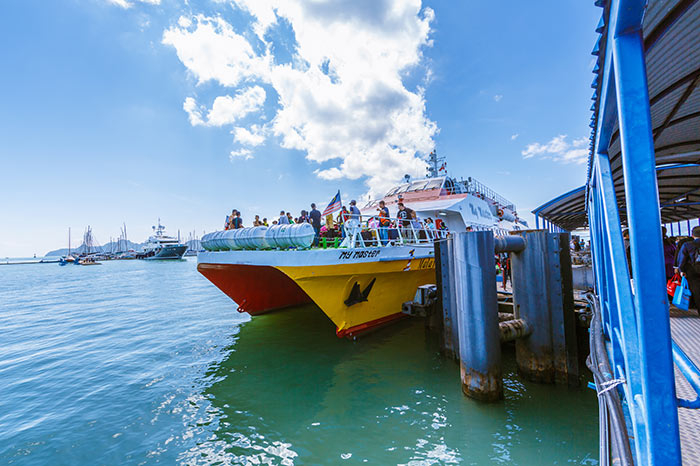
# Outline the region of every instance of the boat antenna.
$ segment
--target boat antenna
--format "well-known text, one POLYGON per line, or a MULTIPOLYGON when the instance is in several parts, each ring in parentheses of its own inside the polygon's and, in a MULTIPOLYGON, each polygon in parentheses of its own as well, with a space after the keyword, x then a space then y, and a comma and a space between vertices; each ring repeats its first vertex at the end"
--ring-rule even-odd
POLYGON ((442 171, 446 173, 446 162, 444 157, 439 157, 436 152, 437 151, 432 151, 428 158, 427 177, 432 178, 440 176, 442 171))

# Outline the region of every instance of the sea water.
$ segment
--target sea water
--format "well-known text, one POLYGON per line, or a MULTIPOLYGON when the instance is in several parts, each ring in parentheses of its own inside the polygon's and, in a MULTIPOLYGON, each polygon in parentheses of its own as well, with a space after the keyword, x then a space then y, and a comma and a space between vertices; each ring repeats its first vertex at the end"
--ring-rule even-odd
POLYGON ((236 311, 236 305, 197 272, 194 258, 176 262, 115 261, 96 266, 41 264, 0 266, 0 464, 36 465, 151 464, 412 464, 597 464, 598 428, 596 395, 588 388, 573 389, 524 382, 516 373, 512 350, 505 348, 505 401, 484 405, 461 394, 458 365, 439 354, 436 339, 426 333, 421 320, 407 320, 353 342, 335 337, 334 327, 316 306, 307 306, 251 318, 236 311))

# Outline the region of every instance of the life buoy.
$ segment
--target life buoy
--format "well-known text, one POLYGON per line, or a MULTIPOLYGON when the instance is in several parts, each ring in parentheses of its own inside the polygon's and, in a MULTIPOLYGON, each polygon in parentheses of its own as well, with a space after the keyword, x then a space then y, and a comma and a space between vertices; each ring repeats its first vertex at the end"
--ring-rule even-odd
POLYGON ((504 211, 503 210, 499 208, 497 211, 497 214, 499 218, 502 218, 504 214, 504 211))

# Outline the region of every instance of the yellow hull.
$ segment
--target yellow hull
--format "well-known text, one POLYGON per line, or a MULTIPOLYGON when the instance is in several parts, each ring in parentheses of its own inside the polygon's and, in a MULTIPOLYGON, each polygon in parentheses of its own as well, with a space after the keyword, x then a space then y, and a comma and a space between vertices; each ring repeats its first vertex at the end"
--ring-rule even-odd
POLYGON ((323 311, 336 324, 338 336, 349 336, 401 316, 401 307, 403 303, 412 300, 419 286, 435 282, 434 258, 423 258, 421 259, 350 263, 326 265, 286 266, 275 267, 295 282, 323 311))

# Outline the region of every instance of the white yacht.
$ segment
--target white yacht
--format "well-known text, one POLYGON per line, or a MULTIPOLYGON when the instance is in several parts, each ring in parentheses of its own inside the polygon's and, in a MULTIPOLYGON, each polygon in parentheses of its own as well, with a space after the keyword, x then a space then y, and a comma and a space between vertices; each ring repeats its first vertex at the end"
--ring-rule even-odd
POLYGON ((165 235, 165 227, 161 225, 159 219, 157 227, 153 225, 154 234, 149 237, 141 253, 137 254, 137 258, 142 259, 151 260, 181 259, 187 249, 187 245, 181 243, 179 238, 172 237, 165 235))

